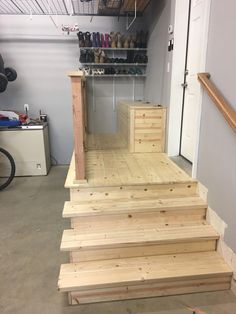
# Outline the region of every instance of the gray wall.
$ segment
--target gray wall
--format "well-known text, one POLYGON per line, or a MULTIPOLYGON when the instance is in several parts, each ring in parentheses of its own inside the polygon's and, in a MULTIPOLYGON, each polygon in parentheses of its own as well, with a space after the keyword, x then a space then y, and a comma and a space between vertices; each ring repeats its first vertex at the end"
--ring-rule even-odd
MULTIPOLYGON (((14 83, 10 84, 6 92, 0 95, 0 108, 21 110, 22 112, 24 103, 28 103, 30 107, 30 115, 37 118, 39 109, 48 114, 50 125, 51 151, 59 164, 64 164, 69 162, 73 147, 72 122, 70 83, 66 73, 69 70, 74 70, 78 69, 79 64, 78 60, 79 52, 76 35, 72 34, 69 36, 62 34, 60 27, 62 23, 72 25, 77 22, 82 31, 92 31, 109 32, 113 30, 125 32, 125 19, 121 19, 104 17, 94 17, 92 23, 90 23, 90 17, 54 17, 59 28, 57 29, 48 16, 35 16, 31 19, 27 16, 1 16, 0 21, 0 50, 5 60, 5 64, 16 68, 18 73, 18 79, 14 83)), ((102 87, 100 81, 95 85, 96 107, 95 111, 91 101, 91 87, 88 93, 90 113, 91 113, 90 124, 93 132, 114 132, 116 127, 116 114, 113 108, 111 93, 112 91, 112 82, 111 80, 102 87)), ((117 99, 122 98, 132 98, 132 80, 127 86, 127 81, 121 80, 116 86, 117 99)), ((143 82, 138 81, 135 94, 137 99, 143 98, 143 82)), ((142 23, 141 19, 137 19, 131 31, 141 28, 142 23)))
MULTIPOLYGON (((213 103, 205 93, 204 95, 202 109, 199 158, 197 173, 197 177, 209 190, 208 196, 209 204, 228 225, 225 237, 226 242, 236 253, 236 136, 213 103)), ((221 0, 213 0, 211 10, 207 62, 206 70, 211 74, 211 78, 232 106, 236 109, 235 68, 236 70, 236 45, 234 41, 236 25, 235 13, 236 11, 236 2, 233 0, 228 0, 227 4, 221 0)))
POLYGON ((148 24, 149 34, 150 38, 149 39, 148 51, 149 61, 147 69, 147 77, 145 87, 145 98, 149 101, 157 102, 169 107, 170 89, 171 70, 172 52, 167 52, 168 40, 174 36, 168 34, 168 25, 174 23, 174 14, 175 0, 161 0, 159 1, 153 1, 146 17, 146 23, 148 24), (170 65, 170 72, 167 72, 167 65, 168 61, 170 65))

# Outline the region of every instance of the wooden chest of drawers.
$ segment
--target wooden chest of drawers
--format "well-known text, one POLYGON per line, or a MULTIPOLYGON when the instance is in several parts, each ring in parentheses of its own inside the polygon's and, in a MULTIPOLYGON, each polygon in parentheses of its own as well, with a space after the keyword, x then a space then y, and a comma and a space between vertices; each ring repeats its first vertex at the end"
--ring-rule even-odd
POLYGON ((165 144, 165 130, 166 112, 166 108, 163 107, 157 104, 140 102, 124 101, 120 101, 118 105, 118 131, 120 135, 126 142, 130 152, 164 152, 165 144))

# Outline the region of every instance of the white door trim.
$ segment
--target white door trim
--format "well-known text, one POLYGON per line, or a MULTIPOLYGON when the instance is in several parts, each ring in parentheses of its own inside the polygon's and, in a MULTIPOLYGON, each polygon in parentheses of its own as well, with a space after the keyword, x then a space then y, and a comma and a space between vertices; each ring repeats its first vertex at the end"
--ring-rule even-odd
MULTIPOLYGON (((174 28, 174 46, 172 63, 171 80, 170 102, 169 113, 168 131, 167 152, 168 156, 175 156, 179 155, 181 132, 182 109, 183 95, 183 91, 181 84, 184 78, 185 61, 186 57, 187 30, 188 26, 188 4, 186 7, 186 0, 176 0, 174 28)), ((208 37, 209 24, 210 16, 211 0, 205 0, 207 2, 204 19, 204 37, 201 54, 201 72, 205 72, 208 37)), ((197 120, 197 134, 192 173, 192 177, 196 178, 198 159, 199 142, 202 100, 202 89, 201 91, 199 108, 200 108, 197 120)))

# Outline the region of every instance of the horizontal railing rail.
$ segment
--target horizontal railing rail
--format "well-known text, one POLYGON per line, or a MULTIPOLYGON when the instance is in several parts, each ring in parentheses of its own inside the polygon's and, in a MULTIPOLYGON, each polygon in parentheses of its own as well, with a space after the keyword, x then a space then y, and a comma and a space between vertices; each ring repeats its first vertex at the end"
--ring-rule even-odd
POLYGON ((198 79, 209 95, 228 123, 235 132, 236 132, 236 112, 232 106, 227 101, 219 90, 215 85, 210 79, 210 74, 208 73, 198 73, 198 79))

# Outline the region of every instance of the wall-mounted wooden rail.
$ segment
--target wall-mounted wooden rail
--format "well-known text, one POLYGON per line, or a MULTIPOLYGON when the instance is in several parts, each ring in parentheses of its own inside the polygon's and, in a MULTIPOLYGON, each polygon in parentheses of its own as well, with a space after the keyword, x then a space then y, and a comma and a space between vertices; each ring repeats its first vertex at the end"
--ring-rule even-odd
POLYGON ((236 112, 223 96, 216 86, 211 82, 209 73, 198 73, 198 79, 203 87, 204 87, 213 101, 233 130, 236 132, 236 112))
POLYGON ((71 78, 72 94, 73 120, 74 140, 75 167, 75 180, 82 181, 80 180, 85 180, 85 154, 86 120, 85 95, 85 90, 84 86, 85 84, 83 75, 83 71, 74 71, 67 74, 71 78))

